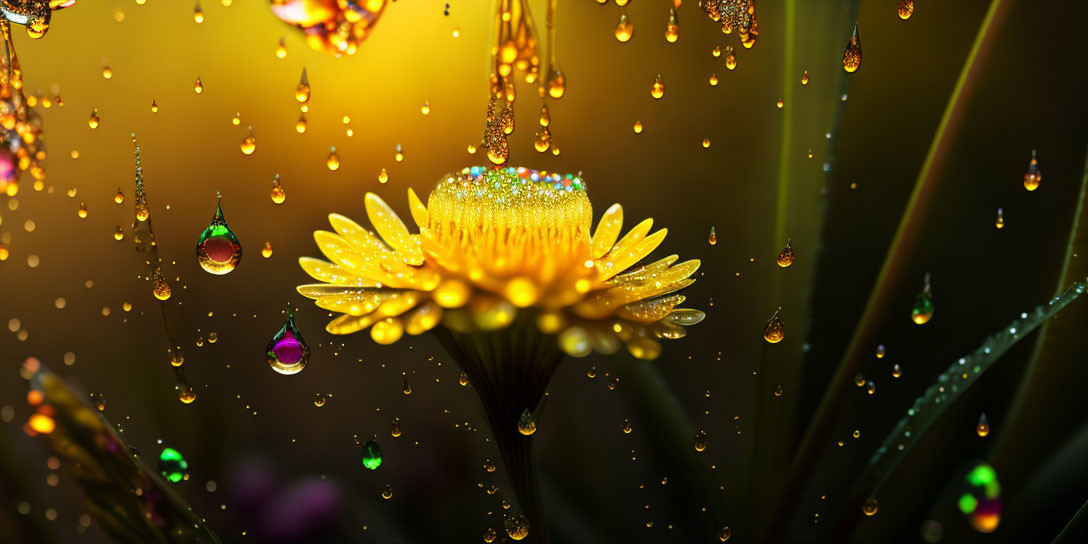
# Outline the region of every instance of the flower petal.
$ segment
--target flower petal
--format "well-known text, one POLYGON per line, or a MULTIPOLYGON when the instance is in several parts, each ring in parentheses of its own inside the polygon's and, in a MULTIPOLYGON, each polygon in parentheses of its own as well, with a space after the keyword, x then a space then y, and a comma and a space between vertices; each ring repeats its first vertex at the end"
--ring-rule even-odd
POLYGON ((364 278, 344 268, 329 262, 309 257, 300 257, 299 263, 303 270, 314 279, 331 284, 349 286, 368 287, 375 286, 376 282, 364 278))
POLYGON ((617 203, 611 206, 602 216, 594 233, 591 239, 591 255, 593 259, 598 259, 602 257, 610 251, 618 238, 622 228, 623 218, 622 207, 617 203))
POLYGON ((426 207, 411 188, 408 188, 408 192, 410 212, 417 226, 421 229, 427 228, 429 223, 429 214, 426 207))
POLYGON ((402 255, 406 263, 418 266, 424 263, 423 253, 417 240, 412 238, 407 228, 394 211, 376 194, 367 192, 365 199, 365 204, 368 216, 377 233, 389 246, 402 255))

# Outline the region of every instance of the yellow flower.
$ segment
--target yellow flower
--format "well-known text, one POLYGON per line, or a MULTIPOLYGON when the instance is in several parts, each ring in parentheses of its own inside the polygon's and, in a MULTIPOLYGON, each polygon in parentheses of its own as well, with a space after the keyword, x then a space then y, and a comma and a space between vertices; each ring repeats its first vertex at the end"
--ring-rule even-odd
POLYGON ((658 339, 684 337, 684 326, 700 322, 705 315, 698 310, 678 308, 685 298, 676 292, 694 282, 690 276, 699 268, 699 260, 678 263, 675 254, 642 266, 634 266, 652 252, 665 238, 665 228, 650 234, 652 219, 644 220, 619 238, 623 221, 622 208, 616 203, 604 213, 591 235, 592 209, 582 178, 519 168, 490 169, 472 166, 440 180, 425 204, 409 189, 410 212, 420 231, 414 235, 382 198, 368 192, 364 204, 376 234, 339 214, 328 216, 335 232, 315 231, 315 240, 329 262, 303 256, 299 262, 306 272, 323 283, 300 285, 298 291, 324 309, 341 314, 326 326, 331 334, 350 334, 370 327, 373 340, 384 345, 397 341, 405 332, 418 335, 440 325, 456 333, 491 331, 509 326, 521 314, 527 314, 543 334, 556 334, 559 348, 568 355, 583 357, 593 351, 609 354, 625 346, 636 358, 655 359, 661 351, 658 339))

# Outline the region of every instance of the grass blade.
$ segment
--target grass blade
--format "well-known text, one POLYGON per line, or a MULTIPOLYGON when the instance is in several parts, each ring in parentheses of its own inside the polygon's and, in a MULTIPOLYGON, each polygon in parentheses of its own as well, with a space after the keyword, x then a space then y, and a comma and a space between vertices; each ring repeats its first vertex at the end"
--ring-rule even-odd
POLYGON ((1074 516, 1052 543, 1053 544, 1069 544, 1077 542, 1083 542, 1082 538, 1088 530, 1088 501, 1086 501, 1078 510, 1074 516))

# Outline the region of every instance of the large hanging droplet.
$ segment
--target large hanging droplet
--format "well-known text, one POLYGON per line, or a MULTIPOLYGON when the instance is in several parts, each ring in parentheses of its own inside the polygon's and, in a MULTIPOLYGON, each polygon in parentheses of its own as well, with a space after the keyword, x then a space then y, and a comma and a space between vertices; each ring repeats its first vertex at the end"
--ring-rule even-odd
POLYGON ((188 464, 183 458, 179 451, 172 448, 164 448, 160 455, 158 463, 158 468, 163 477, 171 482, 176 483, 188 478, 187 470, 188 464))
POLYGON ((778 255, 776 261, 778 265, 783 268, 789 267, 794 261, 794 253, 791 244, 791 239, 788 239, 786 244, 778 255))
POLYGON ((975 529, 982 533, 991 533, 996 530, 999 524, 1002 510, 1001 489, 995 470, 989 464, 981 464, 976 466, 965 475, 965 487, 957 502, 958 507, 962 513, 968 516, 968 520, 975 529))
POLYGON ((769 343, 777 343, 783 340, 784 336, 784 325, 780 318, 780 314, 781 308, 779 308, 767 323, 763 332, 764 339, 769 343))
POLYGON ((525 436, 530 436, 536 432, 536 425, 533 420, 531 412, 527 409, 525 409, 518 419, 517 426, 519 432, 525 436))
POLYGON ((310 354, 310 349, 294 322, 293 308, 288 303, 287 315, 284 325, 273 337, 266 347, 266 358, 270 366, 280 374, 291 375, 300 372, 308 362, 310 354))
POLYGON ((731 46, 726 46, 725 51, 725 65, 728 70, 733 71, 737 66, 737 59, 734 48, 731 46))
POLYGON ((663 96, 665 88, 660 74, 658 74, 652 84, 651 89, 651 96, 655 99, 659 99, 663 96))
POLYGON ((665 38, 668 43, 673 43, 677 41, 679 36, 679 29, 676 10, 675 7, 671 7, 668 17, 665 35, 665 38))
POLYGON ((927 323, 933 315, 934 309, 928 272, 925 278, 925 284, 923 290, 916 296, 914 306, 911 313, 911 318, 913 322, 919 325, 927 323))
POLYGON ((528 520, 524 515, 518 514, 508 516, 504 521, 504 527, 508 536, 513 540, 519 541, 524 539, 529 535, 530 525, 528 520))
POLYGON ((548 96, 554 99, 559 99, 563 97, 565 93, 565 78, 561 70, 557 67, 553 65, 547 76, 545 85, 548 96))
POLYGON ((370 470, 375 470, 380 467, 383 462, 383 451, 377 442, 373 440, 368 440, 362 447, 362 454, 361 458, 363 466, 370 470))
POLYGON ((990 426, 988 418, 985 413, 981 413, 978 422, 976 426, 976 432, 979 437, 986 437, 990 432, 990 426))
POLYGON ((902 20, 906 20, 910 18, 913 13, 914 9, 914 0, 899 0, 898 7, 898 15, 902 20))
POLYGON ((240 145, 240 149, 243 154, 247 155, 251 155, 255 152, 256 143, 255 138, 252 131, 252 127, 249 127, 249 133, 243 139, 240 145))
POLYGON ((1032 156, 1027 171, 1024 175, 1024 187, 1029 191, 1033 191, 1037 189, 1040 183, 1042 178, 1036 155, 1036 150, 1032 149, 1032 156))
POLYGON ((272 201, 276 204, 282 204, 286 198, 286 192, 279 180, 279 174, 276 174, 274 178, 270 195, 272 201))
POLYGON ((862 59, 862 51, 857 23, 855 23, 855 27, 846 47, 843 56, 843 65, 845 72, 852 73, 859 69, 862 59))
POLYGON ((295 92, 295 98, 298 103, 306 103, 310 100, 311 91, 306 68, 303 68, 301 76, 295 92))
POLYGON ((626 13, 621 13, 621 16, 617 25, 616 25, 614 34, 617 41, 624 43, 628 42, 631 38, 633 34, 633 24, 630 22, 626 13))
POLYGON ((217 275, 224 275, 234 270, 242 256, 242 248, 237 238, 227 223, 223 214, 220 200, 215 213, 209 225, 200 235, 196 248, 197 259, 200 266, 207 272, 217 275))

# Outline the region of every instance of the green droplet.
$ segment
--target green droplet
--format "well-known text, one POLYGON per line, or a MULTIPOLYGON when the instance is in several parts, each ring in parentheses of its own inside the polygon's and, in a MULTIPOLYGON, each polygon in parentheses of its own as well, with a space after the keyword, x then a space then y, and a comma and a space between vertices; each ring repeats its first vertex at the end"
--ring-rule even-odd
POLYGON ((381 448, 377 442, 371 439, 362 446, 362 463, 364 467, 370 470, 375 470, 383 463, 383 453, 381 448))
POLYGON ((212 221, 199 237, 196 252, 199 265, 206 271, 212 274, 223 275, 233 271, 241 259, 242 253, 242 248, 238 239, 230 228, 223 214, 220 200, 212 221))
POLYGON ((536 425, 532 418, 531 412, 527 409, 525 409, 519 418, 517 425, 519 432, 525 436, 529 436, 535 433, 536 429, 536 425))
POLYGON ((180 452, 172 448, 165 448, 160 455, 158 467, 162 475, 170 481, 176 483, 186 478, 187 474, 188 463, 183 458, 180 452))
POLYGON ((916 296, 915 303, 911 313, 912 322, 921 325, 927 323, 933 315, 934 309, 930 293, 927 291, 923 291, 916 296))

